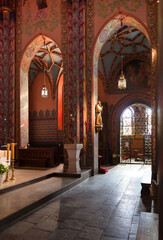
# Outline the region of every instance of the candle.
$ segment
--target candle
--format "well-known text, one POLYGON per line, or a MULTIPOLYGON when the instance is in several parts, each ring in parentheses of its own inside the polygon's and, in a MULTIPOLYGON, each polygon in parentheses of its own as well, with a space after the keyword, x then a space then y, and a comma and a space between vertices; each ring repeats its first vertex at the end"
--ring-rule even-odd
POLYGON ((12 143, 11 146, 12 144, 12 159, 14 159, 14 145, 16 144, 12 143))
POLYGON ((10 143, 7 143, 7 162, 9 160, 9 156, 10 148, 10 143))

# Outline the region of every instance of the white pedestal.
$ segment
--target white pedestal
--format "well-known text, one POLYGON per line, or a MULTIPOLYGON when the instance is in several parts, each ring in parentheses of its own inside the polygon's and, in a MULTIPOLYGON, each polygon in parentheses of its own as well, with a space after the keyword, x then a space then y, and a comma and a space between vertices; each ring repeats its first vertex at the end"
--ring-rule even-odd
POLYGON ((68 168, 67 173, 77 173, 81 172, 79 161, 79 157, 81 149, 83 148, 83 144, 64 144, 64 148, 67 150, 68 156, 68 168))

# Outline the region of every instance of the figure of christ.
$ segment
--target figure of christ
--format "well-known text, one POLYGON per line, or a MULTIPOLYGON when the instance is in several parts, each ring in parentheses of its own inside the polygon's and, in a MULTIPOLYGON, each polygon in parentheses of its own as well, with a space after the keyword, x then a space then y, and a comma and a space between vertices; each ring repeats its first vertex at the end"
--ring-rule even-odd
POLYGON ((103 126, 102 120, 102 116, 103 106, 101 106, 101 102, 99 100, 96 106, 96 120, 95 125, 98 126, 103 126))

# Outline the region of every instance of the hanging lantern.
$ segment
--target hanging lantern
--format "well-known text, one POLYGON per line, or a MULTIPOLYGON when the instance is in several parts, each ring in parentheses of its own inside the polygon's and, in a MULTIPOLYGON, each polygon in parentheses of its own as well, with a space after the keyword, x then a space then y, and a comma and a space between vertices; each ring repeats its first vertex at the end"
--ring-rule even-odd
POLYGON ((118 88, 121 89, 126 89, 126 84, 127 86, 126 82, 125 75, 124 77, 123 71, 122 69, 120 77, 118 81, 118 88))
POLYGON ((43 99, 44 98, 48 97, 48 91, 45 85, 43 85, 43 87, 41 91, 41 95, 43 99))
POLYGON ((123 56, 121 56, 122 60, 121 58, 121 73, 120 77, 118 81, 118 89, 122 89, 120 90, 125 89, 126 89, 127 85, 127 80, 125 78, 123 71, 123 56))
POLYGON ((47 98, 48 96, 48 91, 45 84, 45 67, 44 70, 44 80, 43 78, 44 82, 43 87, 41 91, 41 97, 43 98, 47 98))

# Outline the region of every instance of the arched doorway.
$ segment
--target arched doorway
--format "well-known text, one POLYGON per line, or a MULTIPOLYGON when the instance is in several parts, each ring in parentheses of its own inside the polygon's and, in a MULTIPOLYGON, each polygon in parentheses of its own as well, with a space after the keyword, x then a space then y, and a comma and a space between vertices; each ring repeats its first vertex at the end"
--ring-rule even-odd
POLYGON ((61 52, 59 48, 55 42, 48 40, 44 44, 35 55, 31 62, 29 70, 29 126, 29 142, 30 146, 48 146, 61 141, 60 136, 58 136, 58 131, 62 130, 62 117, 63 105, 62 98, 63 94, 62 83, 61 84, 63 73, 63 60, 61 52), (43 88, 47 91, 47 95, 42 95, 43 88))
POLYGON ((146 163, 151 164, 151 158, 152 154, 151 153, 152 149, 151 148, 151 140, 152 118, 152 112, 151 108, 144 104, 136 103, 131 105, 124 109, 120 117, 120 162, 123 163, 146 163))
POLYGON ((54 63, 54 59, 48 60, 46 62, 41 60, 41 54, 46 55, 46 57, 50 57, 45 53, 47 49, 50 55, 54 51, 52 50, 56 49, 58 54, 60 55, 62 63, 62 55, 60 50, 55 42, 46 36, 40 35, 34 39, 28 46, 23 54, 20 66, 20 147, 22 148, 26 147, 29 142, 29 72, 30 66, 32 70, 31 73, 38 73, 38 69, 39 70, 39 74, 43 74, 43 69, 44 69, 43 65, 46 67, 47 71, 46 76, 47 80, 47 84, 49 84, 49 90, 51 93, 49 94, 53 96, 53 95, 57 87, 58 87, 59 79, 61 79, 62 85, 60 88, 63 88, 63 82, 62 73, 63 67, 63 63, 58 64, 62 66, 62 70, 60 67, 57 73, 56 69, 53 70, 55 71, 51 71, 54 66, 54 64, 49 64, 50 60, 54 63), (33 64, 32 60, 36 58, 36 57, 40 58, 40 62, 38 61, 37 67, 33 68, 33 64), (42 53, 41 48, 43 48, 44 49, 44 53, 42 53), (52 79, 56 79, 55 85, 52 79), (42 61, 42 64, 40 64, 41 62, 42 61), (41 51, 40 53, 38 52, 41 51))
MULTIPOLYGON (((94 128, 95 105, 96 105, 98 99, 103 103, 108 102, 109 114, 110 116, 108 121, 109 129, 109 133, 112 133, 109 144, 111 148, 112 155, 119 156, 118 143, 118 137, 116 134, 119 128, 111 119, 113 119, 114 109, 119 100, 132 94, 135 95, 143 95, 135 85, 133 88, 132 84, 130 90, 134 89, 134 93, 131 91, 122 92, 125 94, 120 97, 116 96, 117 100, 110 104, 110 97, 106 100, 103 96, 109 92, 110 93, 113 89, 114 85, 112 83, 113 78, 109 79, 110 69, 112 69, 112 73, 117 77, 117 73, 120 69, 117 68, 120 60, 116 58, 112 59, 112 55, 110 58, 106 59, 106 63, 101 59, 107 55, 105 46, 107 43, 111 50, 114 48, 112 44, 116 38, 120 35, 130 34, 134 36, 135 33, 138 32, 144 37, 145 37, 148 43, 148 58, 147 62, 151 63, 151 52, 149 35, 146 27, 144 24, 134 17, 125 13, 121 13, 116 15, 112 18, 110 20, 103 28, 100 32, 98 36, 95 44, 93 60, 93 72, 92 95, 92 100, 91 98, 92 106, 92 123, 94 128), (99 99, 98 87, 99 78, 101 78, 101 83, 105 88, 99 99), (108 67, 107 62, 112 62, 110 68, 108 67), (109 85, 105 80, 105 78, 110 81, 109 85), (105 68, 108 70, 103 74, 105 68), (109 40, 113 41, 110 45, 109 40), (113 65, 117 67, 113 69, 113 65), (122 24, 122 17, 123 19, 123 27, 122 24), (117 148, 113 146, 116 144, 117 148)), ((94 166, 96 166, 96 159, 98 151, 97 142, 98 135, 94 133, 94 149, 95 153, 94 154, 94 159, 95 163, 94 166)), ((132 57, 126 61, 125 64, 129 64, 133 65, 135 64, 134 60, 137 61, 141 61, 140 57, 135 60, 132 57)), ((121 58, 121 54, 125 55, 126 53, 120 45, 120 53, 119 58, 121 58)), ((117 88, 117 83, 115 87, 115 92, 112 94, 122 94, 117 88)), ((150 91, 150 87, 148 84, 148 89, 144 95, 148 95, 150 91)), ((130 41, 128 47, 128 51, 130 51, 130 41)), ((116 82, 116 78, 114 78, 114 82, 116 82)), ((128 98, 130 103, 132 100, 128 98)), ((126 48, 127 50, 127 43, 126 48)))

